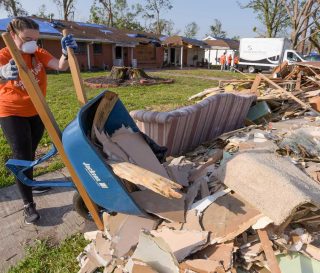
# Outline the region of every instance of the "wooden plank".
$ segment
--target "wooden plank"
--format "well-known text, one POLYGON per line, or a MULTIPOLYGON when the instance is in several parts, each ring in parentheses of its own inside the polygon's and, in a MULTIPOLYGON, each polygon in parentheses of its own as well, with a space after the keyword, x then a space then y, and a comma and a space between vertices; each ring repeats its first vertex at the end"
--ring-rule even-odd
MULTIPOLYGON (((82 105, 88 102, 86 95, 82 78, 81 78, 79 66, 77 59, 72 48, 67 47, 68 55, 68 60, 70 69, 72 76, 73 82, 75 87, 78 100, 82 105)), ((63 36, 67 36, 68 32, 65 28, 63 31, 63 36)))
POLYGON ((251 93, 255 93, 258 97, 260 95, 258 91, 258 88, 261 82, 261 77, 258 75, 257 75, 251 87, 251 93))
POLYGON ((272 85, 278 89, 289 97, 294 100, 305 108, 313 112, 318 115, 320 115, 320 113, 315 110, 309 105, 305 103, 296 97, 290 92, 287 91, 281 87, 277 84, 275 83, 264 75, 263 74, 259 74, 260 77, 266 81, 271 85, 272 85))
POLYGON ((92 126, 91 135, 91 139, 94 140, 96 139, 95 134, 94 127, 96 127, 100 133, 101 133, 108 118, 114 106, 118 100, 118 96, 116 93, 110 92, 106 92, 104 96, 101 100, 95 114, 92 126))
POLYGON ((298 74, 296 83, 296 87, 295 90, 298 91, 301 89, 301 82, 302 78, 302 74, 301 70, 298 74))
POLYGON ((143 186, 165 197, 170 198, 181 198, 182 194, 176 191, 176 189, 181 189, 182 186, 168 179, 150 171, 136 165, 132 164, 128 162, 122 162, 118 163, 114 162, 107 163, 112 167, 114 173, 120 178, 128 181, 134 184, 143 186))
POLYGON ((260 229, 262 230, 257 230, 262 246, 263 249, 267 259, 267 261, 272 273, 281 273, 281 272, 280 268, 276 259, 276 257, 272 248, 272 244, 270 240, 269 239, 268 234, 266 229, 260 229))
POLYGON ((84 202, 91 214, 98 228, 102 230, 103 228, 103 224, 100 218, 98 213, 98 209, 95 203, 91 200, 84 187, 67 156, 64 150, 62 142, 62 134, 47 104, 39 86, 34 76, 28 68, 25 63, 20 52, 16 46, 10 34, 8 33, 3 33, 2 36, 7 47, 8 47, 12 57, 14 59, 19 71, 19 75, 30 97, 33 104, 46 128, 51 139, 55 145, 59 153, 62 160, 69 171, 72 179, 78 190, 84 202))

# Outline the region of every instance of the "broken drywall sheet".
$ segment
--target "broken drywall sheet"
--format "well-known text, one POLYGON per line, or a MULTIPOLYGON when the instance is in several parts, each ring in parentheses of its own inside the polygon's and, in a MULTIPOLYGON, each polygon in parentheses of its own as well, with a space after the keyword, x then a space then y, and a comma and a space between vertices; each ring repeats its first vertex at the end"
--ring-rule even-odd
POLYGON ((208 237, 208 232, 204 231, 194 231, 182 230, 178 231, 176 230, 172 230, 168 228, 162 228, 160 231, 154 230, 150 233, 156 237, 161 237, 167 244, 176 258, 178 262, 181 262, 184 258, 197 251, 204 245, 207 243, 208 237))
POLYGON ((283 158, 274 154, 261 151, 250 151, 236 154, 227 162, 218 169, 217 174, 220 180, 258 210, 265 216, 267 216, 273 221, 275 225, 279 225, 286 221, 294 212, 296 208, 306 203, 310 203, 320 208, 320 185, 310 178, 292 163, 289 159, 283 158), (273 209, 276 203, 278 209, 273 209))
POLYGON ((201 197, 202 199, 208 197, 210 194, 209 186, 208 185, 208 181, 204 180, 202 180, 200 187, 201 197))
POLYGON ((114 251, 111 246, 111 241, 104 236, 103 233, 98 233, 95 242, 95 249, 96 251, 103 259, 108 260, 111 258, 112 259, 111 255, 112 256, 114 252, 114 251))
POLYGON ((134 259, 130 258, 127 263, 125 267, 125 270, 129 273, 157 273, 152 267, 145 263, 136 259, 134 259))
POLYGON ((84 235, 85 240, 92 241, 96 239, 97 238, 97 234, 100 233, 102 234, 102 231, 96 230, 98 231, 93 231, 85 232, 84 235))
POLYGON ((151 149, 141 135, 137 133, 131 132, 133 131, 123 127, 118 130, 111 136, 111 140, 119 145, 126 153, 129 157, 135 164, 139 166, 162 176, 166 178, 170 178, 169 177, 165 169, 160 163, 151 149))
POLYGON ((199 231, 203 231, 203 229, 201 226, 200 222, 200 218, 197 214, 196 210, 192 209, 194 210, 188 210, 186 213, 186 223, 183 224, 182 228, 183 230, 187 230, 192 231, 192 230, 199 231))
POLYGON ((189 176, 195 164, 187 160, 186 160, 184 156, 180 156, 182 157, 174 158, 166 167, 166 169, 171 179, 176 182, 185 187, 189 186, 189 176))
POLYGON ((156 215, 161 218, 164 219, 175 222, 185 222, 185 199, 184 197, 177 199, 169 199, 164 197, 149 190, 145 190, 143 191, 139 191, 130 193, 130 194, 137 204, 146 211, 152 214, 156 215))
POLYGON ((108 159, 116 161, 124 161, 128 162, 130 161, 128 156, 126 153, 119 145, 112 141, 110 137, 103 132, 101 134, 95 126, 94 127, 95 133, 98 140, 101 144, 103 147, 103 151, 108 157, 108 159))
POLYGON ((132 215, 127 215, 119 213, 114 216, 110 216, 107 225, 109 234, 112 242, 112 246, 114 250, 114 256, 119 257, 119 258, 123 256, 130 251, 130 249, 138 243, 139 237, 141 230, 151 230, 155 228, 158 222, 152 219, 145 218, 132 215))
POLYGON ((141 232, 140 234, 138 246, 132 256, 133 259, 137 259, 142 261, 146 263, 152 267, 152 268, 160 273, 179 273, 179 266, 178 262, 175 257, 172 253, 169 246, 167 244, 162 238, 157 238, 146 232, 141 232))
POLYGON ((208 206, 214 202, 220 197, 224 196, 225 195, 231 191, 230 189, 226 189, 215 193, 214 194, 207 197, 201 200, 200 200, 192 205, 191 208, 196 210, 198 215, 200 215, 208 206))
POLYGON ((189 209, 190 209, 194 201, 198 195, 200 190, 201 184, 203 181, 204 180, 208 179, 204 177, 201 177, 193 182, 191 186, 189 186, 188 191, 187 191, 185 199, 186 203, 186 208, 189 209))
POLYGON ((234 242, 229 242, 231 243, 220 244, 207 246, 207 247, 201 250, 194 255, 196 258, 201 259, 208 259, 214 261, 221 262, 223 266, 226 271, 230 269, 232 265, 233 259, 234 242))
POLYGON ((219 198, 213 203, 203 212, 202 223, 204 230, 211 232, 210 237, 212 243, 222 243, 233 239, 240 234, 256 223, 258 219, 262 217, 262 214, 242 199, 241 199, 239 195, 229 193, 219 198))
POLYGON ((253 226, 252 224, 252 228, 257 230, 259 229, 263 229, 273 222, 269 217, 265 216, 264 216, 257 220, 257 221, 253 226))
MULTIPOLYGON (((180 264, 180 269, 183 270, 191 270, 197 273, 216 273, 218 269, 223 267, 222 266, 219 262, 210 260, 202 259, 198 259, 194 260, 188 260, 180 264)), ((186 272, 184 271, 183 271, 181 272, 186 272)))

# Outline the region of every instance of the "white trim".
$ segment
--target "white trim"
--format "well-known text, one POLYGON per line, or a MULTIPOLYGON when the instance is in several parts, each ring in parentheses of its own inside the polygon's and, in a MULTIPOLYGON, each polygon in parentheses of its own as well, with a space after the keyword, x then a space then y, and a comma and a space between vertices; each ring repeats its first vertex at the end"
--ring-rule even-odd
POLYGON ((183 69, 183 51, 184 49, 182 45, 181 50, 180 58, 181 60, 181 69, 183 69))
POLYGON ((256 66, 260 66, 271 67, 275 67, 279 65, 277 64, 269 64, 257 63, 243 62, 239 62, 239 65, 243 65, 256 66))
POLYGON ((88 70, 91 70, 91 66, 90 53, 90 45, 91 44, 87 43, 87 58, 88 70))

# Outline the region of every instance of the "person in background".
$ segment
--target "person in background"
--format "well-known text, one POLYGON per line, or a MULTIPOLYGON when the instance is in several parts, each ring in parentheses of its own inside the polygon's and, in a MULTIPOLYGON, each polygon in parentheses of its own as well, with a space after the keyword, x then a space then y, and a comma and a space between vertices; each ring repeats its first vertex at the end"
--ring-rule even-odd
MULTIPOLYGON (((12 150, 13 158, 23 160, 31 161, 35 159, 35 152, 44 132, 44 126, 20 78, 18 69, 7 47, 0 50, 0 125, 7 141, 12 150)), ((77 45, 74 39, 71 35, 62 38, 61 42, 62 46, 62 54, 60 59, 58 60, 45 50, 37 46, 37 41, 39 38, 39 25, 31 19, 26 17, 17 17, 12 19, 7 28, 18 49, 19 49, 26 64, 35 77, 44 96, 46 95, 47 83, 46 69, 50 69, 63 71, 68 68, 68 60, 67 46, 76 49, 77 45)), ((33 199, 33 195, 32 188, 24 184, 16 178, 16 182, 24 204, 23 210, 25 223, 30 224, 36 222, 40 217, 33 199)), ((26 173, 27 177, 33 180, 33 171, 31 170, 26 173)))
POLYGON ((226 52, 224 52, 222 56, 221 54, 220 61, 221 67, 221 71, 225 70, 226 66, 226 52))
POLYGON ((239 56, 237 55, 235 55, 234 58, 234 68, 237 69, 238 69, 239 60, 239 56))
POLYGON ((232 64, 232 54, 230 53, 227 58, 227 70, 231 70, 232 64))

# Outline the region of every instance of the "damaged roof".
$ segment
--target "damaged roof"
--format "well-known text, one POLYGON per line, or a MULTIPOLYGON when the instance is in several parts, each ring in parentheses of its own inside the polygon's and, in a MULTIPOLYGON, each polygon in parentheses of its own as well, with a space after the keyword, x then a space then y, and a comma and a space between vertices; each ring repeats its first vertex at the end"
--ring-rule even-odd
POLYGON ((212 40, 210 39, 204 40, 205 42, 206 43, 213 48, 221 48, 226 49, 239 50, 239 48, 240 42, 236 40, 229 39, 225 39, 217 38, 216 40, 212 40))
MULTIPOLYGON (((62 29, 67 29, 69 33, 73 34, 76 39, 80 41, 85 41, 89 40, 98 42, 111 43, 128 46, 135 46, 139 44, 151 44, 155 46, 161 46, 161 38, 164 38, 160 35, 157 35, 153 33, 149 33, 141 31, 137 31, 121 29, 110 27, 100 24, 96 24, 61 20, 40 18, 33 16, 34 17, 29 17, 39 24, 40 28, 40 32, 41 36, 52 36, 53 38, 62 37, 62 29)), ((5 18, 0 20, 0 31, 6 31, 8 25, 12 18, 5 18)))
POLYGON ((196 46, 202 48, 208 48, 208 44, 206 42, 199 40, 185 37, 176 35, 166 38, 161 44, 170 46, 168 45, 176 46, 187 45, 196 46))

